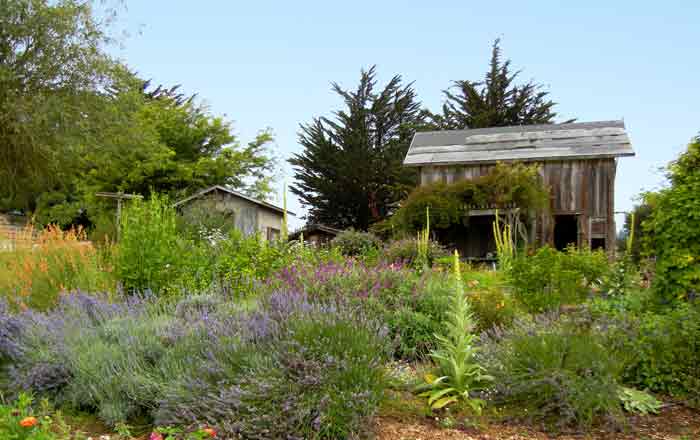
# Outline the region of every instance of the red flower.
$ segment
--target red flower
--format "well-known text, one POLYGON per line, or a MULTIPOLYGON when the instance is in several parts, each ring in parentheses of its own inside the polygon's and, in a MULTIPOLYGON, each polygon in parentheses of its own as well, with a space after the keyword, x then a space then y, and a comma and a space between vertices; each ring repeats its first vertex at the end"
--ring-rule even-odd
POLYGON ((26 417, 19 422, 19 424, 23 427, 28 428, 37 425, 38 421, 35 417, 26 417))
POLYGON ((216 437, 216 431, 212 428, 203 428, 202 431, 207 434, 212 438, 216 437))

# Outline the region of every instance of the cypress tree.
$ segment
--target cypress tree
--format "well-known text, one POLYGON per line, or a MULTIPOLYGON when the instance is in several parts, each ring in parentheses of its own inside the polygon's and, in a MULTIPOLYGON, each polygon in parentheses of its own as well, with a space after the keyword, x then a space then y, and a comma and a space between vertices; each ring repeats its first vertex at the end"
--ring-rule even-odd
POLYGON ((291 189, 309 209, 307 221, 339 228, 367 229, 369 225, 386 217, 394 205, 400 200, 416 185, 416 173, 414 169, 403 167, 402 163, 416 127, 421 121, 420 103, 411 84, 403 85, 401 76, 396 75, 382 88, 378 88, 375 71, 373 67, 362 71, 359 84, 355 90, 349 92, 334 82, 331 88, 343 99, 344 109, 333 112, 332 117, 318 117, 300 127, 299 142, 303 147, 303 152, 295 155, 289 160, 295 171, 296 182, 291 189))
POLYGON ((453 82, 450 89, 443 91, 445 98, 441 114, 428 114, 433 129, 463 129, 553 123, 557 114, 552 110, 556 103, 548 99, 548 92, 544 91, 543 85, 531 81, 517 85, 516 80, 521 71, 511 71, 511 60, 501 60, 500 38, 493 43, 489 70, 486 73, 483 81, 458 80, 453 82))

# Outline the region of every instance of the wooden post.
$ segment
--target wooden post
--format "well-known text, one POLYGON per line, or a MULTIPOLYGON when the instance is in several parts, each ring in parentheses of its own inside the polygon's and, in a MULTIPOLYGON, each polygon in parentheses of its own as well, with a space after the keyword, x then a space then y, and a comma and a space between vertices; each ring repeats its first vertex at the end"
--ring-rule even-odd
POLYGON ((142 199, 143 196, 136 194, 126 194, 122 192, 113 193, 111 192, 97 192, 95 196, 115 199, 117 200, 116 219, 116 240, 118 243, 120 232, 119 233, 120 225, 120 220, 121 214, 122 200, 127 199, 142 199))

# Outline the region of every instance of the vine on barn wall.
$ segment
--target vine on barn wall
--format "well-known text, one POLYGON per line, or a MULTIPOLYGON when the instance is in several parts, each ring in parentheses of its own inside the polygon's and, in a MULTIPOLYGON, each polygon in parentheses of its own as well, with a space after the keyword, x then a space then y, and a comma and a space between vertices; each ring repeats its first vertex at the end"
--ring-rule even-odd
POLYGON ((537 211, 546 211, 549 206, 549 188, 545 186, 541 179, 536 165, 498 163, 488 174, 474 179, 448 184, 440 182, 416 188, 401 205, 394 215, 389 220, 389 225, 378 225, 378 229, 385 228, 405 232, 414 232, 424 228, 426 221, 426 208, 430 208, 429 221, 433 229, 446 229, 456 225, 468 225, 468 209, 478 206, 498 207, 502 208, 514 206, 520 208, 520 212, 537 211))

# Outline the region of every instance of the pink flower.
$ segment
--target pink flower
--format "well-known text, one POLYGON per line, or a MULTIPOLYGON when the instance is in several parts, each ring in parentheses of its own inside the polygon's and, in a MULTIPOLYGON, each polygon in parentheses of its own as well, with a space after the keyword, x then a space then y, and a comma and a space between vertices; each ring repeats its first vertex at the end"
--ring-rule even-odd
POLYGON ((163 437, 161 433, 156 432, 152 432, 149 437, 149 440, 163 440, 163 437))

